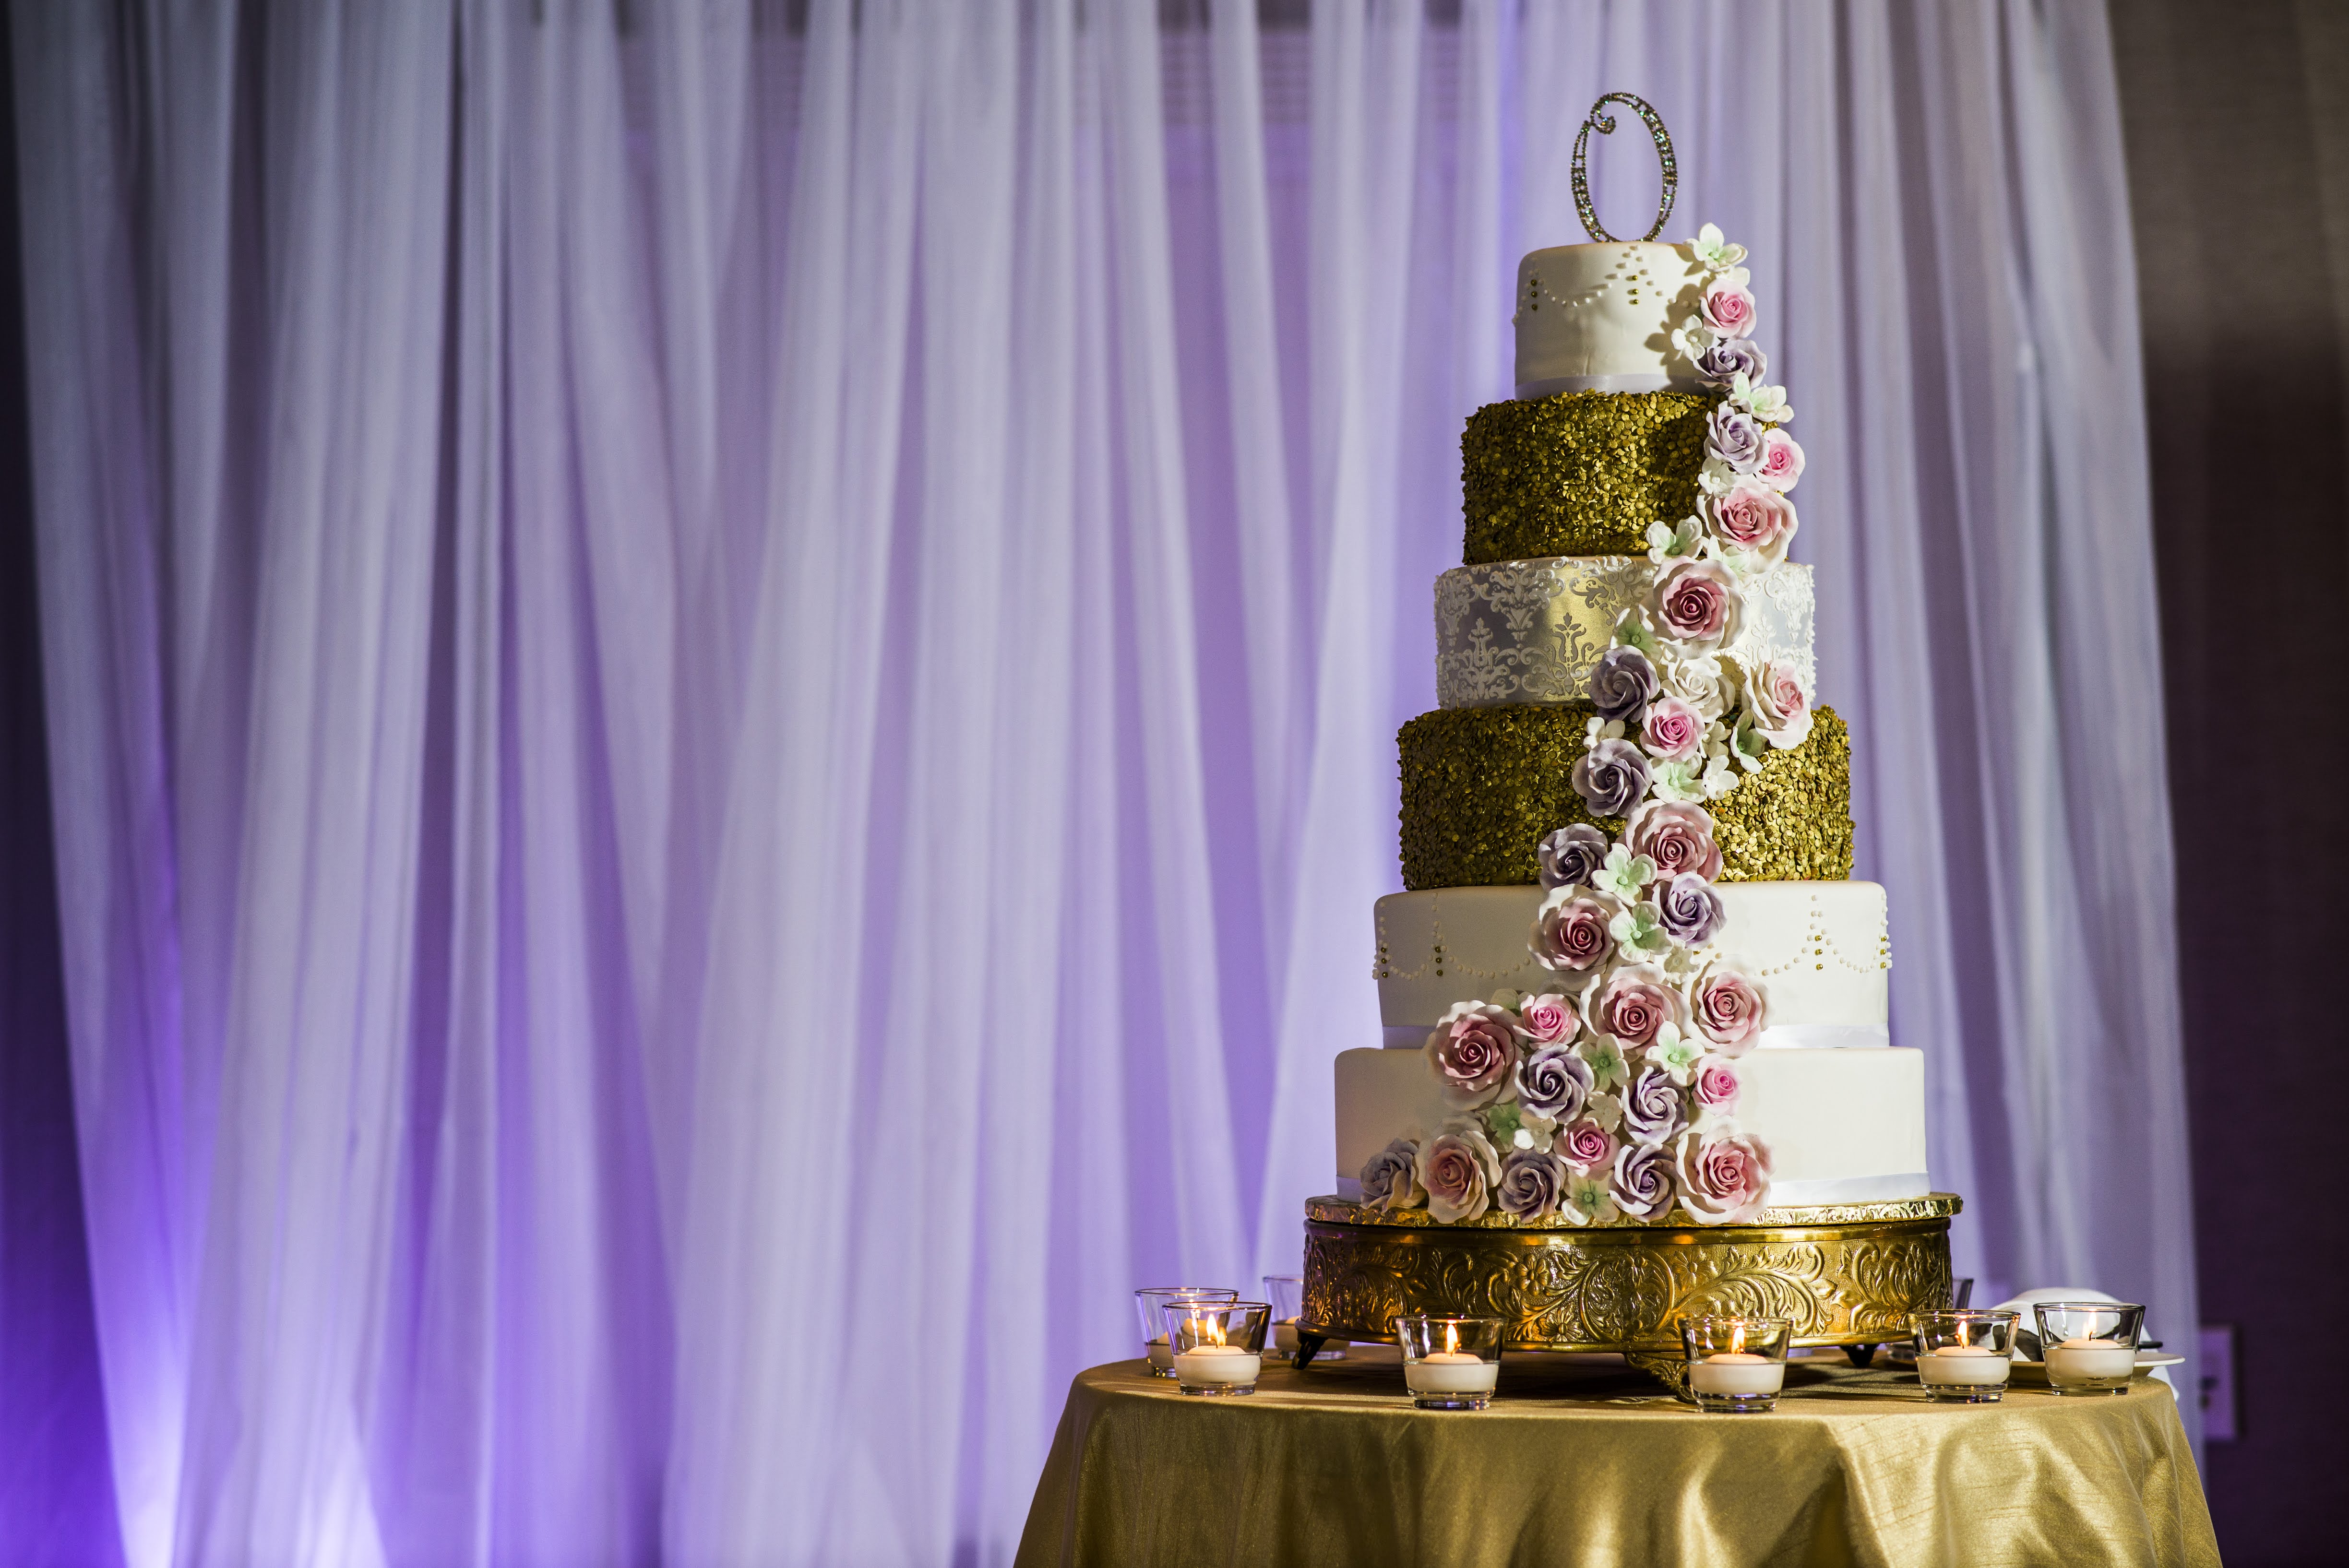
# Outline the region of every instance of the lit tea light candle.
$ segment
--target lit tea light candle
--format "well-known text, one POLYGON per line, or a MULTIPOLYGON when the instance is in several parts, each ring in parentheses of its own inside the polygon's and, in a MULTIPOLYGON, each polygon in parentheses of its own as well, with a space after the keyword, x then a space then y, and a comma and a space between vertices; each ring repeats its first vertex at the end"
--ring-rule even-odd
POLYGON ((1146 1347, 1149 1362, 1154 1370, 1162 1374, 1170 1371, 1173 1367, 1173 1355, 1168 1336, 1162 1332, 1149 1341, 1146 1347))
POLYGON ((1975 1345, 1945 1346, 1917 1357, 1917 1371, 1921 1381, 1928 1384, 1977 1386, 1996 1385, 2007 1383, 2011 1370, 2010 1359, 1989 1346, 1975 1345))
POLYGON ((1782 1387, 1785 1364, 1773 1357, 1744 1352, 1715 1352, 1688 1365, 1689 1385, 1695 1393, 1718 1396, 1776 1395, 1782 1387))
POLYGON ((1406 1387, 1413 1395, 1491 1393, 1497 1386, 1498 1361, 1487 1361, 1475 1353, 1461 1351, 1437 1351, 1404 1364, 1406 1387))
POLYGON ((2075 1337, 2046 1348, 2044 1366, 2051 1381, 2076 1381, 2126 1378, 2133 1374, 2137 1354, 2131 1345, 2103 1339, 2075 1337))
POLYGON ((1261 1373, 1262 1356, 1229 1344, 1202 1344, 1174 1357, 1173 1366, 1178 1382, 1188 1385, 1233 1384, 1254 1384, 1261 1373))

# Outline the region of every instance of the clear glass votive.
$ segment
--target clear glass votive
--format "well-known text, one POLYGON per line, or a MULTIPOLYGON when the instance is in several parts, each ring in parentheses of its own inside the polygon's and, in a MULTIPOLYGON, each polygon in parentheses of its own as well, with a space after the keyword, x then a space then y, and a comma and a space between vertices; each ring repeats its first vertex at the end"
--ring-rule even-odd
POLYGON ((1773 1410, 1782 1388, 1792 1329, 1790 1318, 1720 1315, 1697 1315, 1682 1318, 1681 1330, 1687 1363, 1689 1397, 1705 1411, 1719 1413, 1759 1413, 1773 1410))
POLYGON ((1500 1317, 1421 1315, 1398 1316, 1394 1321, 1402 1355, 1405 1383, 1417 1408, 1442 1410, 1480 1410, 1487 1408, 1497 1383, 1504 1325, 1500 1317))
POLYGON ((1910 1315, 1919 1377, 1930 1399, 1943 1402, 2000 1402, 2009 1378, 2018 1314, 2012 1311, 1951 1309, 1920 1311, 1910 1315))
POLYGON ((2140 1304, 2086 1301, 2034 1303, 2044 1367, 2051 1387, 2059 1395, 2104 1395, 2127 1393, 2133 1374, 2144 1309, 2140 1304))
POLYGON ((1153 1376, 1173 1378, 1174 1375, 1168 1330, 1163 1310, 1173 1302, 1227 1302, 1237 1299, 1237 1289, 1225 1287, 1175 1286, 1172 1287, 1143 1287, 1133 1292, 1145 1352, 1153 1376))
MULTIPOLYGON (((1262 1276, 1266 1298, 1273 1309, 1271 1348, 1279 1356, 1292 1357, 1299 1346, 1297 1326, 1302 1317, 1303 1278, 1299 1275, 1262 1276)), ((1316 1359, 1323 1361, 1344 1360, 1348 1343, 1340 1339, 1326 1339, 1316 1353, 1316 1359)))
POLYGON ((1266 1336, 1272 1311, 1268 1304, 1254 1302, 1172 1302, 1162 1309, 1172 1346, 1174 1373, 1183 1395, 1220 1397, 1253 1394, 1261 1371, 1266 1336))

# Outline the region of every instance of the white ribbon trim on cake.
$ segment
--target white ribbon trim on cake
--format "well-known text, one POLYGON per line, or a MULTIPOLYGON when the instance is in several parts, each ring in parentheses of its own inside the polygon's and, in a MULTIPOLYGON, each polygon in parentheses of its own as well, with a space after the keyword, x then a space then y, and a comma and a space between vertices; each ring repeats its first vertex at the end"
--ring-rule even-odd
POLYGON ((1708 389, 1701 381, 1676 379, 1658 371, 1590 376, 1573 376, 1548 377, 1516 385, 1516 400, 1534 400, 1561 392, 1646 393, 1670 390, 1702 391, 1708 389))
MULTIPOLYGON (((1888 1026, 1783 1025, 1765 1027, 1756 1042, 1756 1049, 1814 1049, 1889 1047, 1890 1043, 1888 1026)), ((1383 1029, 1383 1045, 1388 1049, 1422 1049, 1433 1024, 1423 1026, 1386 1026, 1383 1029)))
MULTIPOLYGON (((1928 1173, 1920 1172, 1794 1181, 1775 1181, 1769 1190, 1768 1202, 1770 1207, 1810 1207, 1899 1200, 1927 1195, 1931 1191, 1928 1173)), ((1337 1180, 1337 1195, 1343 1201, 1359 1202, 1362 1197, 1359 1177, 1340 1176, 1337 1180)))

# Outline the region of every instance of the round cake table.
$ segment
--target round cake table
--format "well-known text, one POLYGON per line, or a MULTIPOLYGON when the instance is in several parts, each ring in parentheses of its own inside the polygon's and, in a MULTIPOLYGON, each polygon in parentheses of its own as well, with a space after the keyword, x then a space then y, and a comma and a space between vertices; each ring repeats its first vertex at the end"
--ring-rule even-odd
POLYGON ((2170 1389, 2141 1376, 2124 1396, 2070 1398, 2018 1384, 1995 1406, 1930 1405, 1912 1373, 1816 1358, 1792 1363, 1778 1409, 1767 1415, 1703 1415, 1629 1367, 1543 1355, 1506 1356, 1493 1408, 1475 1413, 1418 1412, 1408 1403, 1394 1348, 1357 1345, 1347 1360, 1299 1371, 1270 1364, 1252 1398, 1187 1398, 1137 1360, 1096 1367, 1076 1377, 1026 1525, 1017 1564, 2217 1564, 2220 1554, 2170 1389))

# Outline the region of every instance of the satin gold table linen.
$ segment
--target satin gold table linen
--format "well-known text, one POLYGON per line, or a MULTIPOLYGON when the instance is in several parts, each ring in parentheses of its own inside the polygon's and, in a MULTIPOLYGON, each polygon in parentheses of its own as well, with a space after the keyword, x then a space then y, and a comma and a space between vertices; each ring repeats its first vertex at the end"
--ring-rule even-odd
POLYGON ((1913 1374, 1796 1361, 1775 1415, 1701 1415, 1637 1372, 1537 1356, 1506 1356, 1495 1406, 1485 1413, 1417 1412, 1408 1404, 1394 1348, 1360 1345, 1348 1361, 1299 1372, 1269 1364, 1253 1398, 1187 1399, 1136 1361, 1097 1367, 1076 1377, 1027 1522, 1016 1568, 1226 1564, 1599 1565, 1929 1564, 2206 1565, 2220 1561, 2190 1451, 2169 1389, 2141 1377, 2125 1396, 2081 1399, 2017 1386, 1996 1406, 1929 1405, 1913 1374))

